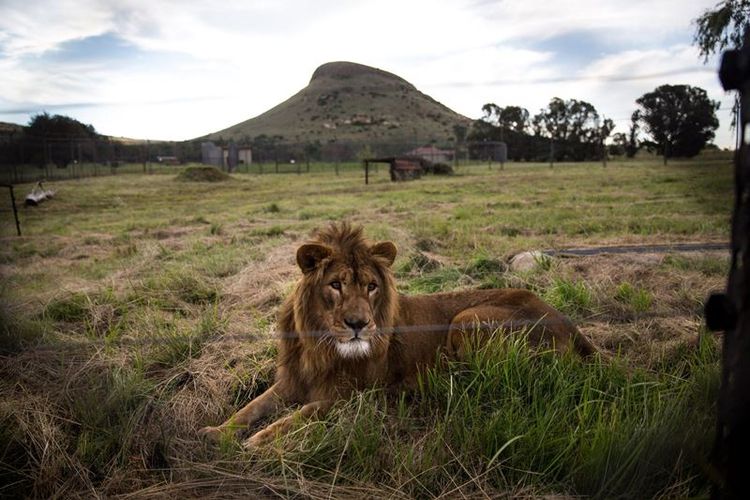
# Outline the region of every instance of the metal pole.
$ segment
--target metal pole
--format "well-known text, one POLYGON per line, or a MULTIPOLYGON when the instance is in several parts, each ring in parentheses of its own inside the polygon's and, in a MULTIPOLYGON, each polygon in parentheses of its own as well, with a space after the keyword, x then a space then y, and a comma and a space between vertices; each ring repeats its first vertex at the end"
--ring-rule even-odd
POLYGON ((12 205, 13 212, 18 236, 21 236, 21 232, 20 223, 18 215, 14 193, 14 188, 12 184, 3 184, 3 186, 9 188, 12 205))

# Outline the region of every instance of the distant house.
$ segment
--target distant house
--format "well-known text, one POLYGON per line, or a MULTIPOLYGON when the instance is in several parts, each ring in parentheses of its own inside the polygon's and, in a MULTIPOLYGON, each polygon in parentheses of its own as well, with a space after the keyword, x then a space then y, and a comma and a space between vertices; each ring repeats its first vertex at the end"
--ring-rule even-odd
POLYGON ((422 146, 405 153, 405 156, 418 157, 433 163, 449 163, 453 161, 454 155, 454 150, 448 150, 440 149, 431 145, 429 146, 422 146))

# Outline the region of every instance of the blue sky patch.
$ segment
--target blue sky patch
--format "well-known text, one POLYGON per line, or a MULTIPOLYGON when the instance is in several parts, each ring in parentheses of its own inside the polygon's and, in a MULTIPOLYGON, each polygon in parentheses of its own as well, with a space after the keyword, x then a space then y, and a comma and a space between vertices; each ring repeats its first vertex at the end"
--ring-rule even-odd
POLYGON ((609 43, 600 35, 594 32, 588 31, 576 31, 548 38, 532 44, 531 49, 555 54, 553 60, 559 65, 567 65, 584 66, 606 54, 616 52, 619 48, 609 43))
POLYGON ((121 61, 136 57, 143 52, 138 48, 113 33, 104 34, 70 41, 60 44, 56 50, 46 53, 40 57, 51 62, 61 63, 72 62, 121 61))

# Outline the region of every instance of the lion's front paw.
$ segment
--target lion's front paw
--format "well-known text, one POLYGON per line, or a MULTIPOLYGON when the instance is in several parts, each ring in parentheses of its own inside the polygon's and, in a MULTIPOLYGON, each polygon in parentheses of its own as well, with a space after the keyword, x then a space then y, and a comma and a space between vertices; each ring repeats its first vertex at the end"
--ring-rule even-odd
POLYGON ((249 438, 243 442, 243 448, 249 450, 261 447, 267 444, 272 441, 274 437, 274 433, 267 430, 262 430, 252 435, 250 438, 249 438))
POLYGON ((223 429, 219 427, 208 426, 201 428, 198 432, 199 437, 213 443, 219 442, 223 433, 223 429))

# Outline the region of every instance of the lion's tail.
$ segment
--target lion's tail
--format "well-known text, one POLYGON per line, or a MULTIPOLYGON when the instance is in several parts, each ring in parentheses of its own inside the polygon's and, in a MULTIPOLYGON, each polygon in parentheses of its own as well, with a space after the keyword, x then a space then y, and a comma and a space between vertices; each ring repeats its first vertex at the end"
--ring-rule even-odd
POLYGON ((573 337, 573 345, 576 352, 583 357, 590 357, 600 352, 586 336, 576 329, 576 333, 573 337))
POLYGON ((572 333, 572 346, 576 353, 582 357, 591 357, 597 354, 601 354, 600 350, 582 333, 580 331, 566 316, 564 321, 568 330, 572 333))

